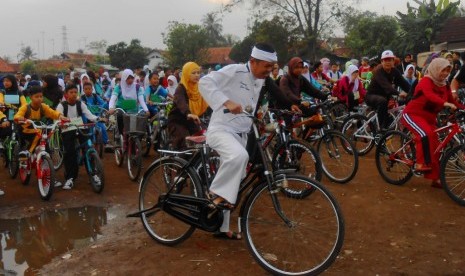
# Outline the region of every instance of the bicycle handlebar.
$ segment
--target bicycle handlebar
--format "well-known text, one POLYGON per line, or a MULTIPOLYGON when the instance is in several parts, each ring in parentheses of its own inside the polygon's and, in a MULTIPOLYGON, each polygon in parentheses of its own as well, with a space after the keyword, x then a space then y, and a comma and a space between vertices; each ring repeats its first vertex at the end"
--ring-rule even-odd
POLYGON ((62 125, 70 121, 68 120, 58 120, 53 123, 54 124, 48 125, 39 121, 36 123, 35 121, 28 119, 24 119, 26 120, 17 121, 18 124, 23 124, 30 123, 35 130, 41 129, 39 130, 46 129, 52 129, 56 128, 59 124, 62 125))

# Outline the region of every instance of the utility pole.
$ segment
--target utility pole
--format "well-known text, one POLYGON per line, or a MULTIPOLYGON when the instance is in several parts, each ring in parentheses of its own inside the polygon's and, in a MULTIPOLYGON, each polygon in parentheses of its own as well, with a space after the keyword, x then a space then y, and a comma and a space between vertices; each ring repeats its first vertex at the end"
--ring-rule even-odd
POLYGON ((52 56, 56 55, 55 54, 55 41, 53 38, 49 40, 52 42, 52 56))
POLYGON ((42 59, 45 59, 45 55, 44 40, 44 36, 45 32, 43 31, 41 31, 42 37, 42 59))
POLYGON ((84 47, 83 45, 84 54, 86 52, 87 42, 87 37, 84 37, 82 38, 84 42, 84 47))
POLYGON ((37 43, 37 47, 38 51, 37 58, 40 59, 40 41, 38 38, 37 43))

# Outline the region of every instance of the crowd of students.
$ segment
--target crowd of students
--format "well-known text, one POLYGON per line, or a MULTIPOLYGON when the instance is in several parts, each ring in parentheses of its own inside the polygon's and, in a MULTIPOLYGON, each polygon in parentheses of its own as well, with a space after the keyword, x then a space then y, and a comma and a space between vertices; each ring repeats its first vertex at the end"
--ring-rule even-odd
MULTIPOLYGON (((126 107, 128 112, 136 112, 141 109, 149 116, 154 116, 158 111, 155 103, 172 99, 174 106, 169 115, 168 126, 173 148, 183 148, 184 144, 184 137, 207 127, 201 117, 213 113, 211 109, 200 93, 198 82, 203 74, 200 66, 194 62, 188 62, 180 69, 164 70, 160 67, 151 72, 147 66, 134 70, 126 69, 110 77, 109 73, 104 71, 79 73, 72 68, 64 74, 39 76, 18 74, 4 76, 0 86, 0 104, 7 103, 15 105, 19 110, 13 118, 7 107, 0 112, 0 140, 11 134, 11 124, 13 120, 38 119, 45 117, 51 120, 67 117, 82 117, 86 120, 95 121, 99 113, 93 109, 94 113, 90 112, 88 106, 94 106, 114 112, 116 107, 126 107)), ((425 72, 412 61, 412 57, 409 53, 401 60, 390 51, 384 51, 381 57, 381 65, 365 57, 348 61, 342 69, 338 63, 325 58, 313 63, 305 61, 298 57, 292 58, 285 67, 280 68, 276 62, 265 82, 274 92, 269 93, 268 100, 278 108, 292 108, 310 116, 315 112, 303 98, 307 97, 322 99, 330 95, 336 100, 344 102, 350 110, 365 102, 377 110, 382 128, 386 126, 384 120, 387 110, 387 95, 400 94, 413 94, 416 86, 425 72), (392 70, 381 70, 388 59, 392 62, 392 70), (397 83, 393 88, 392 83, 397 83)), ((21 157, 26 159, 32 154, 37 139, 29 125, 24 124, 19 135, 22 148, 21 157)), ((449 62, 451 70, 448 75, 448 81, 452 79, 461 69, 460 53, 439 53, 449 62)), ((78 174, 73 168, 75 164, 70 161, 65 161, 65 189, 71 189, 78 174)), ((71 149, 76 139, 63 135, 65 147, 65 160, 75 160, 71 149)), ((102 130, 103 142, 108 146, 109 140, 103 122, 97 122, 97 126, 102 130)), ((226 68, 217 67, 218 72, 227 72, 226 68)), ((122 122, 118 119, 121 131, 122 122)))

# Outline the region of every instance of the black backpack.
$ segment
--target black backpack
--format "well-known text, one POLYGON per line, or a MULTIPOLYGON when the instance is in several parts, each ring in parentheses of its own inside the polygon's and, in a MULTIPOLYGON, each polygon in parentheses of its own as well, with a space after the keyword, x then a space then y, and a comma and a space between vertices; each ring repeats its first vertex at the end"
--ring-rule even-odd
MULTIPOLYGON (((27 107, 27 109, 24 117, 27 119, 29 119, 32 113, 32 109, 31 104, 28 104, 27 107)), ((45 113, 41 104, 40 109, 40 115, 41 119, 39 120, 43 120, 42 119, 45 115, 45 113)))
MULTIPOLYGON (((66 101, 61 102, 61 103, 63 107, 63 115, 66 117, 68 117, 68 109, 69 103, 66 101)), ((76 101, 76 105, 78 116, 81 117, 83 115, 82 110, 81 101, 77 100, 79 101, 76 101)))

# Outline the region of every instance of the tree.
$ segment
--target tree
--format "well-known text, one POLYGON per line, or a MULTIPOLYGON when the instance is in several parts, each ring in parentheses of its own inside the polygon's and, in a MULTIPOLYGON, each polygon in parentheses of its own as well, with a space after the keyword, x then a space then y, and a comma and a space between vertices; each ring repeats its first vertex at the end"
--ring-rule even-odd
POLYGON ((148 53, 146 48, 142 47, 139 39, 133 39, 128 46, 125 42, 120 42, 113 45, 108 46, 106 51, 109 55, 111 64, 112 65, 121 69, 128 68, 132 68, 141 67, 148 63, 147 55, 148 53))
POLYGON ((24 73, 25 74, 31 74, 36 72, 36 67, 34 61, 30 60, 24 60, 20 65, 20 71, 24 73))
POLYGON ((30 46, 27 46, 22 48, 19 55, 20 57, 20 62, 25 61, 31 60, 36 58, 36 54, 35 54, 30 46))
POLYGON ((347 33, 345 41, 346 46, 351 49, 354 54, 365 55, 370 57, 379 56, 383 50, 390 49, 395 51, 395 38, 398 36, 399 26, 395 17, 387 16, 373 16, 373 14, 363 15, 361 14, 357 16, 358 21, 352 23, 351 30, 347 33))
POLYGON ((333 28, 329 28, 335 19, 339 19, 342 15, 344 10, 352 1, 328 0, 295 0, 291 1, 273 0, 233 0, 231 3, 225 6, 228 10, 244 2, 252 3, 255 8, 263 8, 256 10, 265 11, 270 11, 271 14, 280 14, 295 19, 296 23, 295 28, 300 38, 306 42, 308 54, 313 60, 315 58, 317 47, 318 49, 318 41, 321 37, 323 33, 328 33, 333 28))
POLYGON ((208 60, 208 53, 207 49, 209 46, 209 39, 207 31, 199 25, 180 23, 175 21, 170 23, 167 34, 162 33, 164 43, 167 47, 166 57, 169 64, 174 67, 180 67, 189 61, 194 61, 200 65, 205 64, 208 60))
POLYGON ((206 14, 202 20, 203 27, 205 30, 209 38, 209 47, 214 47, 221 46, 225 44, 225 39, 222 35, 223 25, 222 27, 221 19, 217 17, 218 13, 211 12, 206 14))
POLYGON ((449 0, 439 0, 437 6, 434 0, 427 1, 413 0, 419 7, 414 7, 407 3, 407 13, 397 12, 398 19, 401 29, 399 40, 399 47, 402 54, 424 52, 429 50, 435 36, 441 29, 445 21, 450 18, 459 15, 460 11, 459 6, 461 1, 453 2, 449 2, 449 0))
POLYGON ((102 55, 106 51, 107 47, 107 41, 105 40, 102 40, 98 41, 94 41, 90 42, 87 46, 88 49, 92 51, 98 55, 102 55))
POLYGON ((243 41, 236 44, 231 51, 230 56, 233 60, 240 62, 244 62, 249 59, 251 50, 254 44, 261 42, 271 43, 274 47, 278 55, 278 60, 281 65, 285 64, 296 52, 291 49, 288 45, 294 45, 297 39, 296 33, 289 31, 293 22, 290 18, 280 18, 278 15, 269 20, 259 21, 258 17, 251 28, 250 33, 243 41))

